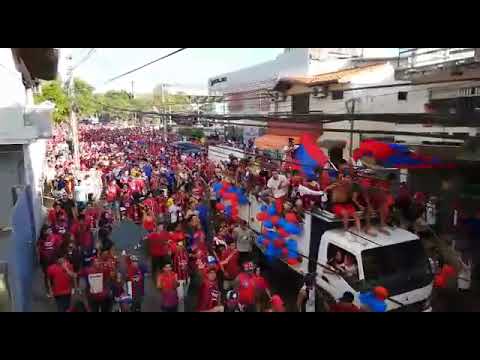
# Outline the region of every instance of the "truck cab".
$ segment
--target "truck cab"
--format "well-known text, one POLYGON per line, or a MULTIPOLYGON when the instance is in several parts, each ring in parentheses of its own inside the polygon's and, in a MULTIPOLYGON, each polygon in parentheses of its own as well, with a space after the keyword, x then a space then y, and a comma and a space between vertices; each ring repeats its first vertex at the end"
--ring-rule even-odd
POLYGON ((320 293, 328 301, 333 301, 341 297, 345 291, 350 291, 355 297, 354 304, 360 305, 359 297, 360 293, 371 289, 376 286, 382 286, 388 289, 390 297, 386 301, 388 311, 431 311, 430 301, 432 290, 433 277, 427 255, 419 238, 415 235, 401 228, 387 228, 388 234, 378 233, 375 237, 352 229, 345 231, 334 217, 326 211, 318 211, 313 214, 312 225, 312 231, 316 234, 312 246, 313 250, 318 249, 317 263, 313 264, 313 259, 309 258, 309 269, 316 273, 317 286, 320 293), (335 256, 341 261, 350 265, 346 268, 335 264, 335 256))
MULTIPOLYGON (((352 228, 345 232, 340 220, 327 210, 317 209, 305 213, 302 225, 302 235, 291 237, 297 240, 300 264, 292 266, 280 259, 275 260, 275 264, 271 264, 272 271, 278 272, 285 287, 299 287, 299 280, 307 273, 316 274, 317 294, 320 298, 328 303, 336 302, 347 290, 355 296, 354 304, 360 306, 359 294, 371 290, 376 286, 382 286, 388 289, 390 297, 386 301, 388 311, 431 311, 430 301, 433 287, 433 277, 428 257, 418 236, 399 227, 387 227, 388 234, 379 233, 374 237, 362 232, 358 232, 352 228), (335 263, 335 256, 342 262, 351 264, 346 268, 335 263), (287 276, 289 272, 297 273, 297 277, 287 276), (288 284, 289 278, 293 280, 288 284)), ((251 196, 248 210, 240 211, 242 218, 247 219, 251 228, 258 233, 262 231, 262 224, 255 219, 255 215, 261 205, 251 196)), ((317 311, 322 311, 322 300, 317 305, 317 311)), ((262 254, 266 250, 259 246, 258 248, 262 254)))

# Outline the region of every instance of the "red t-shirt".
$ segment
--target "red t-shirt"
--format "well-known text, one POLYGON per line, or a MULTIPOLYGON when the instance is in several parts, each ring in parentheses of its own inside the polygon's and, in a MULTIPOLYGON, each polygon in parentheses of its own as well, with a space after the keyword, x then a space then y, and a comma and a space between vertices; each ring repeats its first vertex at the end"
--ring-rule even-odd
MULTIPOLYGON (((91 298, 100 301, 104 299, 109 295, 109 291, 108 280, 103 275, 102 287, 102 291, 93 295, 91 292, 90 286, 88 286, 88 293, 91 298)), ((103 269, 95 267, 93 265, 87 268, 83 268, 80 272, 80 276, 82 276, 86 278, 88 284, 88 277, 89 275, 98 274, 104 274, 103 269)))
POLYGON ((169 307, 174 306, 178 304, 177 285, 177 275, 173 272, 167 273, 162 271, 157 278, 157 287, 161 288, 160 290, 162 295, 161 300, 163 306, 169 307))
POLYGON ((157 201, 153 198, 148 198, 143 202, 146 207, 154 213, 157 214, 158 212, 158 205, 157 201))
POLYGON ((107 189, 106 196, 108 202, 114 202, 117 198, 121 190, 118 185, 109 185, 107 189))
POLYGON ((164 256, 168 255, 168 247, 169 233, 165 230, 150 234, 148 237, 148 244, 150 255, 156 257, 164 256))
POLYGON ((99 217, 99 210, 95 208, 87 208, 85 212, 85 221, 91 228, 95 228, 97 224, 97 221, 99 217))
POLYGON ((43 259, 49 259, 53 258, 53 257, 63 241, 63 239, 61 235, 57 234, 49 234, 45 240, 39 240, 38 246, 39 248, 40 257, 43 259))
POLYGON ((220 293, 217 281, 212 282, 207 279, 205 279, 202 284, 199 292, 199 296, 197 308, 197 311, 203 311, 210 310, 219 305, 220 305, 220 293))
POLYGON ((146 216, 143 222, 143 225, 144 229, 151 232, 152 231, 155 229, 155 220, 150 216, 146 216))
MULTIPOLYGON (((66 270, 59 264, 56 263, 49 266, 47 270, 47 274, 52 284, 52 291, 54 296, 70 295, 72 290, 72 278, 68 274, 66 270)), ((73 271, 72 265, 67 262, 66 264, 69 270, 73 271)))
MULTIPOLYGON (((224 268, 224 274, 226 279, 228 280, 232 280, 236 278, 240 272, 239 259, 239 254, 238 250, 234 250, 235 252, 234 254, 227 263, 223 266, 224 268)), ((227 248, 220 256, 220 260, 223 261, 227 258, 232 254, 232 250, 228 249, 227 248)))
POLYGON ((264 277, 260 275, 261 276, 254 275, 253 278, 254 284, 255 282, 255 287, 257 294, 261 293, 265 291, 269 288, 269 284, 268 283, 264 277))
POLYGON ((48 220, 50 224, 56 224, 57 221, 61 218, 67 218, 67 214, 65 210, 63 209, 59 209, 61 210, 57 213, 55 209, 51 209, 48 214, 48 220))
POLYGON ((71 232, 72 234, 76 243, 83 247, 89 247, 93 245, 94 239, 93 241, 93 236, 90 229, 90 226, 86 223, 82 226, 80 223, 76 222, 72 225, 71 232))
POLYGON ((246 273, 241 273, 238 278, 239 280, 239 287, 238 291, 239 297, 239 303, 243 305, 251 305, 255 304, 256 286, 255 282, 253 277, 246 273))
POLYGON ((189 257, 187 251, 184 247, 176 247, 175 251, 173 253, 173 268, 178 277, 178 280, 185 280, 189 277, 188 269, 189 257))
POLYGON ((337 303, 330 306, 330 312, 362 312, 362 310, 360 308, 353 304, 343 303, 337 303))

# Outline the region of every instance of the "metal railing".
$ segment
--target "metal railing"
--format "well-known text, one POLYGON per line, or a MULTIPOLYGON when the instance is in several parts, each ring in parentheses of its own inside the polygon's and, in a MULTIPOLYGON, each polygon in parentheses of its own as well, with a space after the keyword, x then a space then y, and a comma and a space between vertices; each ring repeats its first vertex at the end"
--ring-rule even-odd
POLYGON ((401 70, 413 69, 422 67, 442 64, 452 62, 459 62, 467 60, 473 60, 475 57, 475 48, 400 48, 398 57, 397 68, 401 70))

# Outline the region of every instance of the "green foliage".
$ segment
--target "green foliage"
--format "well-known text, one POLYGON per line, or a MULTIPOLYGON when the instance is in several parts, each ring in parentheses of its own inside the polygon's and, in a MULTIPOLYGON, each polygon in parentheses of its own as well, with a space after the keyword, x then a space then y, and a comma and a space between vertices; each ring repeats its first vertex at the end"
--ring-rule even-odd
POLYGON ((97 104, 95 97, 93 93, 94 89, 91 85, 84 81, 80 79, 74 78, 74 94, 75 104, 77 108, 78 115, 81 117, 88 117, 93 115, 97 113, 100 109, 100 105, 97 104))
POLYGON ((204 132, 202 129, 194 128, 180 128, 178 131, 179 135, 187 137, 187 138, 200 139, 204 137, 204 132))
POLYGON ((59 80, 57 80, 42 83, 42 90, 41 94, 35 96, 35 103, 38 104, 45 101, 49 101, 55 104, 55 108, 53 116, 55 122, 60 123, 67 119, 69 112, 69 100, 65 90, 59 80))

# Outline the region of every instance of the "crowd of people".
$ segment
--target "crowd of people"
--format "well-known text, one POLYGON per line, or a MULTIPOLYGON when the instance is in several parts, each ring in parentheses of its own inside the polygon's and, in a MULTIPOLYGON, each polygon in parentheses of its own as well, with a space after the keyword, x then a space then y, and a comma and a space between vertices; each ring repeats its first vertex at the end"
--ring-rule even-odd
MULTIPOLYGON (((59 311, 141 311, 148 277, 160 295, 159 310, 166 312, 187 311, 224 312, 283 312, 287 308, 281 297, 273 292, 252 253, 255 235, 243 220, 229 218, 215 209, 217 199, 212 187, 215 182, 225 181, 243 188, 250 194, 287 212, 293 212, 301 219, 306 211, 316 207, 330 211, 343 220, 345 230, 353 219, 357 230, 376 236, 369 220, 375 211, 380 217, 378 231, 388 234, 387 224, 397 221, 396 214, 414 231, 417 220, 424 217, 426 199, 420 194, 410 195, 403 184, 394 196, 392 190, 392 177, 376 178, 357 171, 351 162, 343 161, 333 164, 331 170, 319 169, 316 179, 308 179, 295 169, 293 161, 275 162, 261 155, 241 160, 232 157, 225 163, 212 163, 204 152, 185 154, 174 146, 175 136, 171 135, 166 143, 160 131, 150 128, 80 127, 80 169, 74 169, 73 146, 68 142, 66 129, 59 127, 48 146, 48 168, 46 172, 46 188, 54 200, 38 243, 38 254, 45 277, 47 295, 54 298, 59 311), (131 254, 133 249, 118 249, 112 236, 112 229, 122 221, 131 221, 143 229, 147 236, 134 249, 144 249, 148 262, 141 256, 131 254), (361 211, 366 214, 363 225, 359 216, 361 211)), ((306 280, 298 296, 297 310, 309 308, 308 295, 312 289, 312 280, 306 280)), ((346 311, 350 306, 329 307, 331 311, 346 311)), ((350 293, 338 301, 350 303, 350 293)), ((286 153, 286 159, 294 159, 289 152, 295 150, 293 146, 286 153)))

